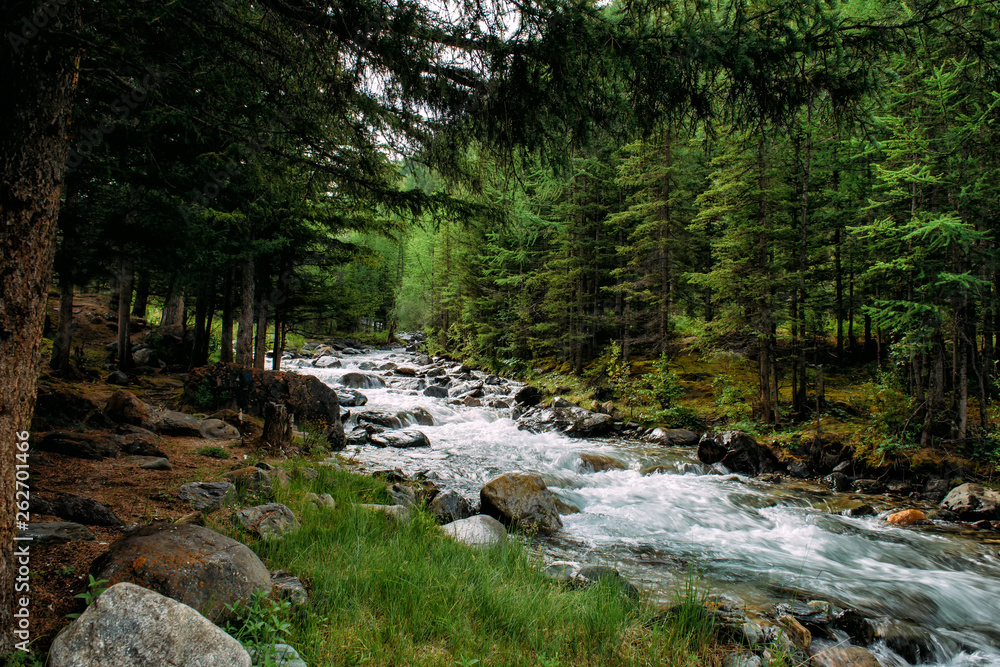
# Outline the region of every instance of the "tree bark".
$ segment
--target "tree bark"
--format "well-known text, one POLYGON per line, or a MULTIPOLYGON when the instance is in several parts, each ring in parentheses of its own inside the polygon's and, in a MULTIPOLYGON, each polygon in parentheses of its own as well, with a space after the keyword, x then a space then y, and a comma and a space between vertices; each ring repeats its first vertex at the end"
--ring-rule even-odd
POLYGON ((269 452, 275 452, 290 449, 292 442, 293 429, 290 415, 284 405, 279 403, 267 403, 264 407, 264 424, 260 442, 261 448, 269 452))
POLYGON ((227 270, 223 288, 222 322, 220 348, 220 362, 225 363, 231 363, 233 360, 233 331, 234 327, 233 308, 234 272, 232 268, 227 270))
POLYGON ((53 344, 53 350, 50 362, 50 368, 62 374, 69 372, 71 356, 73 321, 74 285, 72 276, 68 270, 64 270, 64 274, 60 276, 60 299, 58 332, 53 344))
POLYGON ((148 271, 140 271, 135 290, 135 297, 132 309, 132 315, 139 318, 145 318, 148 306, 148 300, 150 292, 150 275, 148 271))
POLYGON ((241 311, 238 324, 235 363, 244 367, 253 367, 253 328, 254 314, 253 310, 254 300, 254 262, 252 254, 245 259, 242 269, 241 302, 241 311))
POLYGON ((271 307, 271 302, 265 297, 269 292, 269 281, 266 274, 261 277, 261 295, 258 303, 257 314, 256 335, 253 367, 260 370, 265 370, 265 363, 267 347, 267 334, 269 311, 271 307))
POLYGON ((175 286, 171 291, 164 305, 161 316, 160 328, 171 327, 177 327, 183 329, 185 322, 185 309, 183 288, 176 287, 176 278, 175 280, 175 286))
POLYGON ((24 19, 40 11, 36 2, 12 0, 5 3, 0 23, 3 45, 0 49, 0 115, 4 127, 0 134, 0 262, 0 389, 0 485, 5 491, 0 494, 0 653, 9 652, 22 637, 15 634, 14 548, 27 543, 14 541, 15 497, 17 466, 27 463, 14 457, 25 452, 35 399, 47 289, 50 278, 57 218, 69 148, 68 134, 78 65, 77 52, 59 40, 59 35, 78 28, 80 6, 77 2, 62 6, 59 17, 62 30, 37 31, 33 37, 14 44, 10 36, 20 39, 24 19))
POLYGON ((118 338, 117 361, 119 369, 130 369, 133 365, 131 350, 130 328, 131 306, 134 278, 134 258, 130 255, 125 255, 119 259, 118 282, 119 286, 118 307, 118 338))

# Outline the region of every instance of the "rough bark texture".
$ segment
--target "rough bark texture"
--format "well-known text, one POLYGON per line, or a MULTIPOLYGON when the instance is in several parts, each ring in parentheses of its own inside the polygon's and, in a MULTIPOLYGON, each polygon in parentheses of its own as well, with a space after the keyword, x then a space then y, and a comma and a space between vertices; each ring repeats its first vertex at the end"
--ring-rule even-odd
POLYGON ((222 321, 222 325, 220 347, 220 361, 223 363, 229 363, 233 362, 233 328, 234 330, 233 308, 234 271, 229 269, 226 275, 223 290, 222 321))
POLYGON ((245 261, 242 271, 241 304, 241 311, 238 324, 235 363, 245 367, 251 367, 253 359, 253 327, 254 319, 253 315, 254 295, 254 264, 253 257, 249 256, 245 261))
POLYGON ((118 330, 118 368, 127 369, 133 366, 130 335, 130 322, 131 306, 134 278, 134 260, 130 255, 120 258, 119 266, 118 330))
POLYGON ((0 34, 5 35, 0 46, 0 179, 0 361, 0 488, 0 581, 0 653, 10 649, 14 643, 14 587, 13 540, 17 434, 29 429, 35 399, 40 345, 47 288, 49 282, 57 216, 69 147, 68 132, 75 85, 76 60, 74 51, 60 42, 62 32, 75 28, 80 6, 76 4, 65 5, 47 27, 16 43, 6 35, 21 36, 24 21, 39 11, 36 3, 16 0, 5 3, 0 26, 0 34))
POLYGON ((161 328, 170 327, 176 327, 183 328, 185 311, 183 289, 177 287, 167 300, 162 311, 160 326, 161 328))
POLYGON ((293 431, 291 416, 283 404, 277 403, 267 403, 264 407, 264 424, 260 444, 263 449, 273 452, 280 450, 287 450, 291 448, 293 431))
POLYGON ((74 285, 71 277, 67 275, 60 278, 60 300, 58 332, 53 344, 53 350, 50 361, 50 367, 54 370, 64 373, 69 370, 71 355, 74 293, 74 285))

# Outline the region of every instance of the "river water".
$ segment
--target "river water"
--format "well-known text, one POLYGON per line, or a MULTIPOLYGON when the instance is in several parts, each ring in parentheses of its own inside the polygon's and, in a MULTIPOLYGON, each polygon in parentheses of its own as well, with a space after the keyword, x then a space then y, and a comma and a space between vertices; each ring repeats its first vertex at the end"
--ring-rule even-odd
MULTIPOLYGON (((434 426, 415 426, 429 438, 431 447, 408 449, 350 447, 345 451, 369 468, 398 468, 410 476, 427 471, 442 488, 452 488, 477 504, 480 486, 496 476, 508 472, 538 473, 561 499, 579 508, 581 512, 563 516, 564 528, 554 536, 535 541, 545 559, 614 565, 629 579, 665 601, 680 581, 694 572, 711 591, 734 595, 753 608, 765 608, 779 601, 820 599, 886 619, 923 637, 916 664, 965 666, 1000 666, 1000 546, 941 529, 899 528, 886 525, 879 516, 849 517, 837 512, 847 498, 806 482, 789 485, 765 484, 734 476, 681 473, 697 461, 694 450, 619 439, 574 439, 555 433, 536 434, 519 430, 507 410, 449 404, 448 399, 427 397, 417 390, 419 379, 385 378, 396 386, 359 390, 369 398, 367 404, 351 411, 380 410, 396 413, 422 407, 434 417, 434 426), (625 465, 625 469, 594 473, 581 469, 581 453, 607 454, 625 465), (674 473, 641 475, 640 470, 657 464, 674 473)), ((344 358, 341 369, 317 369, 293 360, 291 370, 311 374, 333 387, 340 387, 339 378, 365 362, 413 364, 411 355, 386 351, 344 358)), ((882 643, 870 647, 884 666, 912 664, 882 643)))

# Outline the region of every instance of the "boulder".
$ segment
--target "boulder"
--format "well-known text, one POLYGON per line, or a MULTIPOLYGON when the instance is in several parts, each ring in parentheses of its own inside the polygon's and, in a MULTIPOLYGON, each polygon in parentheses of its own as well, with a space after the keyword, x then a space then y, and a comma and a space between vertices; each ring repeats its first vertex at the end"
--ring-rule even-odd
POLYGON ((105 379, 105 383, 114 385, 127 386, 131 384, 131 377, 123 371, 117 370, 109 374, 105 379))
POLYGON ((214 622, 228 617, 227 605, 249 600, 255 591, 270 592, 272 584, 268 570, 256 555, 246 546, 205 527, 189 525, 156 525, 144 526, 115 542, 91 565, 90 572, 96 579, 106 579, 113 585, 120 582, 130 582, 149 588, 194 608, 214 622))
POLYGON ((858 493, 874 495, 884 493, 886 490, 885 484, 879 480, 873 479, 854 479, 852 486, 854 491, 858 493))
POLYGON ((281 403, 294 415, 297 423, 310 422, 326 427, 326 436, 331 448, 338 450, 347 445, 340 417, 340 405, 337 393, 314 376, 289 372, 248 369, 232 364, 216 364, 192 370, 185 383, 184 400, 190 403, 198 401, 205 410, 239 409, 261 418, 268 403, 281 403))
POLYGON ((584 470, 596 472, 618 469, 625 469, 625 465, 610 456, 586 453, 581 455, 581 464, 584 470))
POLYGON ((235 440, 241 437, 240 431, 235 427, 219 419, 206 419, 201 422, 200 434, 207 439, 235 440))
MULTIPOLYGON (((645 441, 667 446, 694 447, 698 445, 699 439, 698 434, 686 429, 669 429, 657 428, 641 439, 645 441)), ((608 414, 612 414, 609 409, 608 414)))
POLYGON ((925 513, 919 510, 913 509, 907 509, 888 515, 885 520, 887 524, 901 526, 909 526, 919 522, 927 523, 927 517, 925 513))
POLYGON ((385 411, 373 411, 362 411, 356 414, 356 419, 359 425, 363 422, 374 424, 394 429, 402 427, 402 420, 395 414, 385 411))
POLYGON ((514 395, 515 402, 524 406, 529 407, 537 405, 541 401, 542 393, 539 388, 532 385, 526 385, 518 390, 514 395))
POLYGON ((113 427, 114 423, 98 405, 88 398, 69 389, 39 385, 30 430, 36 432, 58 429, 73 429, 81 425, 86 428, 105 429, 113 427))
POLYGON ((143 348, 134 352, 133 353, 133 361, 138 366, 160 367, 160 361, 155 351, 150 348, 143 348))
POLYGON ((387 489, 387 493, 395 504, 409 508, 416 507, 416 493, 412 487, 408 485, 397 483, 392 483, 387 489))
POLYGON ((137 398, 132 392, 120 389, 111 395, 104 407, 104 414, 121 424, 131 424, 135 426, 147 427, 151 422, 152 416, 148 406, 137 398))
POLYGON ((259 496, 265 496, 270 495, 273 490, 273 482, 272 477, 267 471, 254 467, 243 467, 225 474, 225 479, 233 484, 237 493, 241 495, 249 494, 259 496))
POLYGON ((416 377, 418 373, 417 369, 410 367, 401 366, 394 369, 395 374, 408 377, 416 377))
POLYGON ((424 426, 433 426, 435 423, 434 417, 425 409, 421 407, 415 407, 406 412, 400 413, 399 416, 405 423, 415 423, 424 426))
POLYGON ((758 444, 752 436, 738 431, 726 431, 715 435, 705 434, 698 443, 697 457, 702 462, 710 465, 720 463, 730 471, 742 474, 753 475, 779 471, 782 465, 770 450, 758 444))
POLYGON ((225 504, 229 504, 235 501, 236 489, 232 483, 227 481, 219 481, 215 482, 192 482, 181 485, 179 489, 179 499, 187 502, 197 510, 208 513, 219 509, 225 504))
POLYGON ((596 437, 609 432, 613 424, 613 418, 608 415, 591 412, 582 408, 572 407, 570 408, 532 408, 522 415, 518 421, 518 428, 536 433, 551 431, 561 431, 570 436, 579 437, 596 437))
POLYGON ((405 429, 396 431, 388 431, 381 433, 371 435, 370 440, 371 444, 377 447, 410 448, 417 447, 430 447, 430 442, 426 435, 420 431, 413 429, 405 429))
POLYGON ((46 523, 30 523, 26 528, 18 530, 18 537, 30 538, 35 544, 59 544, 72 541, 95 541, 96 537, 86 526, 73 522, 48 522, 46 523))
POLYGON ((342 363, 340 359, 336 357, 327 355, 318 358, 313 361, 312 365, 317 368, 342 368, 342 363))
POLYGON ((132 455, 141 456, 147 456, 167 458, 167 455, 160 449, 159 444, 162 440, 153 433, 137 427, 133 427, 137 431, 141 431, 136 433, 128 433, 123 436, 124 443, 121 447, 121 452, 132 455))
POLYGON ((85 432, 81 433, 62 431, 52 431, 35 437, 33 444, 35 450, 60 454, 74 458, 97 460, 116 457, 124 444, 124 439, 120 436, 85 432))
POLYGON ((572 577, 585 585, 590 585, 602 582, 612 587, 621 593, 634 599, 638 598, 640 594, 639 590, 613 567, 598 565, 582 566, 572 577))
POLYGON ((318 508, 334 509, 336 505, 334 498, 329 494, 317 494, 309 492, 303 495, 305 501, 312 504, 318 508))
POLYGON ((408 521, 411 517, 411 512, 410 508, 398 505, 365 504, 361 504, 357 507, 371 511, 380 513, 390 519, 403 522, 408 521))
POLYGON ((542 478, 536 475, 510 473, 495 478, 482 487, 480 494, 482 513, 490 515, 507 525, 525 531, 546 534, 554 533, 562 527, 562 522, 552 494, 547 488, 542 478))
POLYGON ((295 606, 301 606, 307 603, 308 599, 308 594, 301 580, 285 571, 281 570, 277 570, 269 572, 273 585, 271 597, 281 600, 288 600, 295 606))
POLYGON ((163 457, 134 457, 137 458, 149 459, 140 463, 140 469, 151 470, 169 471, 174 468, 167 458, 163 457))
POLYGON ((124 522, 111 510, 98 501, 86 497, 70 494, 63 494, 51 499, 35 495, 31 496, 30 505, 30 511, 35 513, 56 516, 71 521, 87 525, 106 526, 123 526, 124 522))
POLYGON ((507 532, 503 525, 493 517, 485 515, 477 515, 472 517, 455 521, 441 527, 444 532, 456 540, 475 547, 503 546, 507 541, 507 532))
POLYGON ((359 391, 347 388, 337 388, 336 393, 340 406, 345 407, 353 407, 362 406, 367 403, 367 397, 359 391))
POLYGON ((453 490, 448 490, 436 494, 429 504, 429 509, 434 515, 439 524, 444 524, 451 523, 469 517, 471 510, 468 501, 457 492, 453 490))
POLYGON ((833 491, 840 492, 846 492, 850 490, 851 486, 849 478, 842 472, 834 472, 822 479, 833 491))
POLYGON ((52 642, 47 664, 51 667, 146 667, 152 665, 183 665, 189 667, 250 667, 252 659, 241 644, 191 607, 151 590, 129 583, 118 583, 102 593, 86 611, 52 642))
POLYGON ((423 395, 428 397, 439 398, 446 398, 449 396, 449 392, 446 387, 438 385, 431 385, 423 390, 423 395))
POLYGON ((965 483, 951 490, 945 497, 941 503, 940 508, 953 512, 963 521, 995 520, 1000 519, 1000 492, 988 488, 982 485, 971 483, 965 483))
POLYGON ((856 646, 848 646, 828 645, 824 642, 810 647, 809 653, 813 667, 881 667, 881 664, 869 650, 856 646))
POLYGON ((153 410, 151 417, 151 428, 158 433, 166 435, 181 437, 202 437, 202 426, 199 420, 187 414, 170 410, 153 410))
POLYGON ((382 388, 386 386, 383 380, 378 376, 370 374, 358 372, 350 372, 343 375, 338 381, 342 385, 349 388, 362 389, 373 389, 382 388))
POLYGON ((255 664, 272 666, 277 667, 308 667, 304 660, 303 661, 297 651, 290 645, 281 643, 269 644, 271 645, 252 647, 249 649, 249 653, 255 664))
POLYGON ((279 503, 270 503, 240 510, 235 513, 235 519, 248 531, 263 539, 278 539, 287 533, 292 532, 300 527, 300 523, 288 507, 279 503))

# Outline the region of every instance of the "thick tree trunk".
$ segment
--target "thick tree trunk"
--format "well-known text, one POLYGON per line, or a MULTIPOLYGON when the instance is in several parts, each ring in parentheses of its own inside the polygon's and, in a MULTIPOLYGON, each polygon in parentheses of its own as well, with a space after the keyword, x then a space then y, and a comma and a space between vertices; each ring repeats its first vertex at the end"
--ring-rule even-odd
POLYGON ((254 261, 251 254, 244 262, 242 270, 241 301, 241 311, 239 319, 237 337, 235 363, 245 367, 253 367, 253 328, 254 314, 253 310, 254 300, 254 261))
POLYGON ((117 361, 119 369, 130 369, 133 365, 130 334, 131 305, 134 279, 134 259, 130 254, 119 259, 118 282, 119 286, 118 307, 118 340, 117 361))
POLYGON ((270 280, 265 265, 258 273, 262 274, 259 281, 260 295, 257 310, 256 334, 253 367, 264 371, 267 348, 267 337, 268 321, 272 305, 267 296, 270 291, 270 280))
POLYGON ((132 315, 139 318, 145 318, 147 311, 150 292, 151 282, 149 271, 140 271, 135 290, 135 297, 132 309, 132 315))
POLYGON ((220 348, 220 361, 223 363, 231 363, 233 360, 233 334, 234 324, 233 309, 234 271, 230 268, 227 272, 223 288, 222 322, 220 348))
POLYGON ((5 489, 0 495, 0 654, 11 650, 15 644, 33 637, 15 624, 15 546, 21 550, 28 542, 15 542, 15 493, 19 470, 28 470, 24 454, 35 400, 43 321, 55 239, 56 222, 69 149, 68 134, 78 63, 73 49, 57 41, 59 35, 76 29, 81 4, 62 5, 58 19, 62 30, 38 30, 22 39, 25 19, 43 11, 35 1, 11 0, 5 3, 0 22, 0 34, 4 35, 0 52, 0 116, 4 125, 0 135, 0 332, 0 488, 5 489))
POLYGON ((53 344, 53 350, 50 362, 50 368, 62 374, 69 372, 71 356, 73 321, 74 285, 72 275, 66 269, 60 279, 60 301, 58 331, 53 344))
POLYGON ((203 284, 199 287, 195 307, 195 320, 193 349, 191 359, 191 368, 197 367, 205 364, 201 358, 203 349, 207 350, 208 346, 207 339, 206 320, 208 308, 207 285, 203 284))
POLYGON ((272 370, 280 370, 281 358, 284 347, 284 324, 280 318, 280 312, 276 310, 274 318, 274 338, 272 352, 272 370))
POLYGON ((264 407, 264 424, 260 442, 261 449, 273 453, 283 450, 289 450, 292 444, 293 429, 290 415, 284 405, 279 403, 267 403, 264 407))
POLYGON ((185 309, 183 288, 175 286, 171 291, 167 298, 162 311, 160 324, 160 328, 173 327, 183 329, 185 324, 185 309))

